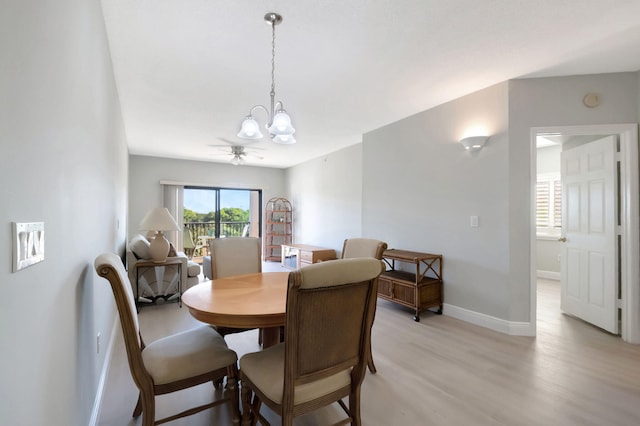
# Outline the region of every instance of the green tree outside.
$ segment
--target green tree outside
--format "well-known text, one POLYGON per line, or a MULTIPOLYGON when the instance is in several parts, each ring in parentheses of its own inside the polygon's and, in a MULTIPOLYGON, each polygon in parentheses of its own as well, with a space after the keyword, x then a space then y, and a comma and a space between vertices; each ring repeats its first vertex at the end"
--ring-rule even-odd
MULTIPOLYGON (((224 208, 220 210, 220 222, 249 222, 249 211, 234 207, 230 208, 224 208)), ((215 210, 207 213, 198 213, 186 208, 184 210, 184 223, 201 222, 215 222, 215 210)))

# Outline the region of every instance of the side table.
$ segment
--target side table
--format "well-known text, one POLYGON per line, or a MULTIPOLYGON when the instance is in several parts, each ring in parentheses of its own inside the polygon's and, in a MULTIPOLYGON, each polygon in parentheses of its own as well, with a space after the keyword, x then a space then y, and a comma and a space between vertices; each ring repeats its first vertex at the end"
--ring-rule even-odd
POLYGON ((150 268, 164 267, 169 266, 177 266, 177 271, 178 289, 176 293, 170 295, 164 294, 155 294, 149 297, 144 297, 143 299, 148 300, 152 303, 155 303, 158 299, 162 299, 165 301, 174 300, 177 296, 179 307, 182 307, 181 294, 182 296, 182 271, 183 261, 178 258, 171 258, 161 262, 156 262, 152 260, 143 260, 136 262, 136 306, 138 309, 142 306, 138 301, 142 298, 139 294, 139 283, 141 272, 143 273, 150 268))
POLYGON ((383 251, 383 259, 390 269, 380 275, 378 285, 378 297, 412 308, 415 312, 414 321, 420 321, 420 312, 428 308, 437 307, 436 314, 442 314, 443 302, 443 286, 442 266, 443 258, 441 254, 435 254, 393 249, 383 251), (401 262, 413 267, 414 273, 396 269, 396 262, 401 262))

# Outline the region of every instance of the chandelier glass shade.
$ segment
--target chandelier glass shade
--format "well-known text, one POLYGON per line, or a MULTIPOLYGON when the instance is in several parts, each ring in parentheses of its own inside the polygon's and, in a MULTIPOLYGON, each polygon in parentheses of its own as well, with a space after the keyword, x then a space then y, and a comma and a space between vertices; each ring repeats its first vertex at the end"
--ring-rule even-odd
POLYGON ((282 18, 279 14, 269 12, 264 17, 265 22, 272 26, 272 58, 270 102, 270 109, 260 105, 256 105, 252 107, 249 113, 242 122, 241 128, 237 136, 242 139, 255 140, 263 138, 259 123, 254 117, 254 112, 259 109, 265 111, 268 118, 268 122, 265 127, 268 131, 271 138, 274 142, 282 144, 292 144, 296 142, 293 136, 295 129, 292 124, 290 117, 284 108, 281 101, 275 102, 275 26, 282 22, 282 18))
POLYGON ((245 139, 254 140, 263 138, 263 134, 260 132, 259 123, 252 117, 254 116, 249 115, 243 120, 240 132, 238 133, 238 137, 245 139))

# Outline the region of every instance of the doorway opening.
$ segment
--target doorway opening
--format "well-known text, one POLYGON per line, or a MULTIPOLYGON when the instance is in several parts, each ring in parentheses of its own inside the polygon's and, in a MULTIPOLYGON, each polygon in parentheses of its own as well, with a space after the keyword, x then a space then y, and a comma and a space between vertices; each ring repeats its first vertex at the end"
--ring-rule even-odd
MULTIPOLYGON (((618 186, 616 206, 618 213, 614 219, 617 237, 617 265, 619 276, 618 298, 616 302, 616 308, 621 310, 621 335, 623 340, 633 343, 640 343, 640 300, 640 282, 637 258, 640 253, 638 237, 638 155, 637 125, 566 126, 547 128, 533 128, 531 132, 531 178, 532 182, 531 271, 530 285, 531 289, 531 326, 535 335, 537 316, 537 280, 539 276, 544 279, 561 277, 562 270, 557 253, 563 253, 557 246, 565 236, 557 234, 560 227, 547 227, 547 234, 540 233, 540 218, 537 214, 538 200, 538 174, 561 172, 559 157, 544 155, 549 154, 549 150, 540 155, 537 142, 540 136, 544 136, 552 146, 566 144, 565 147, 582 145, 601 139, 601 135, 613 135, 618 141, 618 152, 615 158, 620 162, 616 171, 618 186)), ((554 218, 548 217, 554 210, 552 206, 547 214, 548 223, 554 224, 554 218)), ((565 257, 561 259, 566 271, 566 250, 565 257)), ((563 148, 555 148, 558 152, 563 148)), ((560 221, 567 220, 561 217, 560 221)))

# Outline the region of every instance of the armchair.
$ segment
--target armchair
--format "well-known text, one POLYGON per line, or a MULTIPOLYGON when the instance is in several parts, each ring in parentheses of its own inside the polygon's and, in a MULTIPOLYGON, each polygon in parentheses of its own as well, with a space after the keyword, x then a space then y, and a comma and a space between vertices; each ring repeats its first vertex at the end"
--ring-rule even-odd
POLYGON ((141 235, 135 235, 128 244, 126 252, 126 260, 129 280, 131 284, 135 300, 147 297, 152 298, 158 295, 176 294, 179 280, 182 284, 182 291, 198 283, 201 270, 200 265, 188 259, 184 253, 171 249, 167 260, 178 260, 182 263, 180 269, 175 265, 170 265, 152 268, 146 268, 138 270, 138 264, 149 261, 151 257, 149 250, 149 241, 141 235), (180 270, 180 276, 177 275, 180 270))

